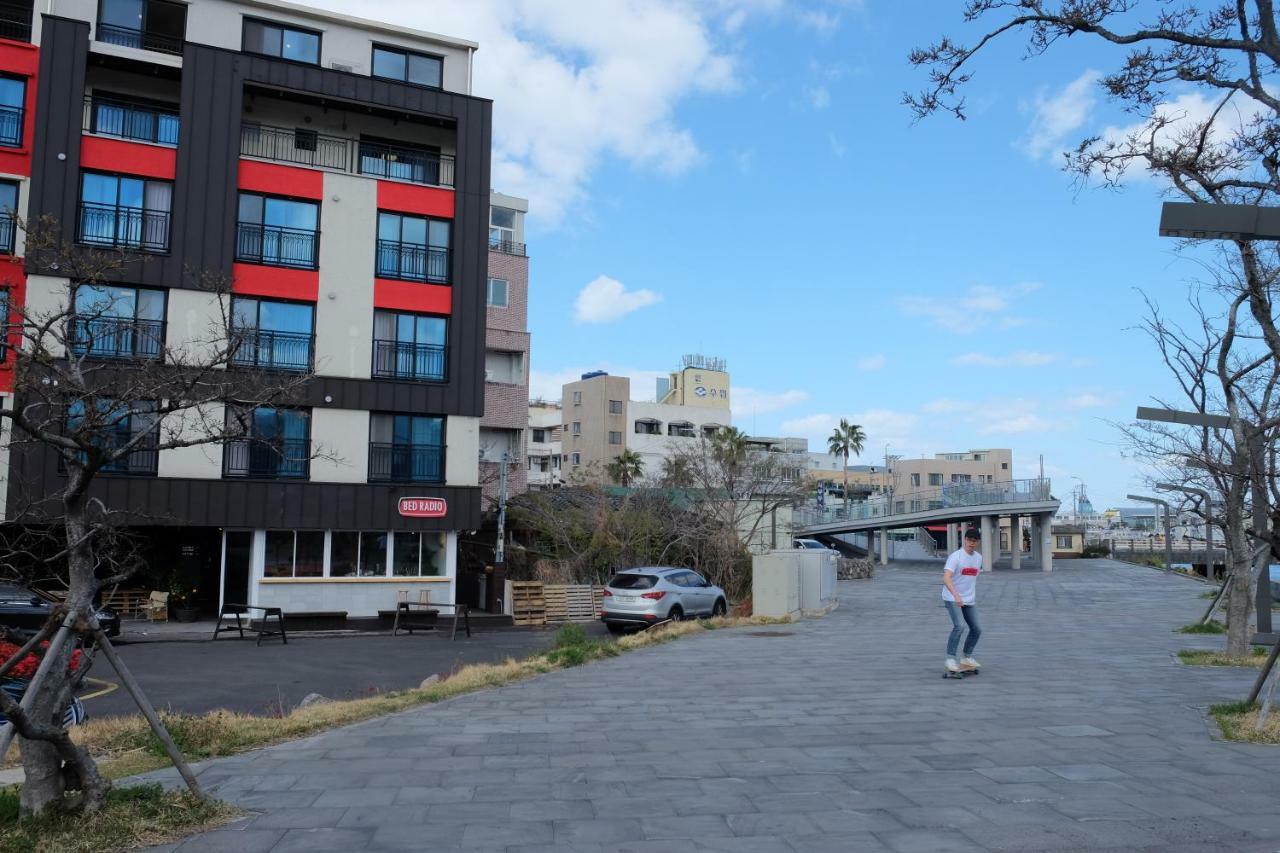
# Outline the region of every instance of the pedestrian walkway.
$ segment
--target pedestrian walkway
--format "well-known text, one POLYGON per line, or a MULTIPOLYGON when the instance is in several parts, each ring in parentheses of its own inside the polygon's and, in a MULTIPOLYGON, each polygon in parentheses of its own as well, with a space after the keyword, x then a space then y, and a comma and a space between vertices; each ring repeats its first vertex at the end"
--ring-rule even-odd
POLYGON ((871 580, 841 583, 841 609, 819 621, 712 633, 208 765, 200 776, 208 788, 256 813, 230 828, 189 839, 176 850, 256 853, 470 849, 504 851, 903 851, 1033 850, 1270 851, 1280 848, 1280 749, 1217 742, 1202 710, 1209 703, 1243 697, 1251 672, 1180 666, 1172 651, 1219 640, 1171 634, 1201 612, 1203 585, 1140 567, 1083 560, 1059 562, 1056 572, 1002 572, 981 578, 983 674, 959 682, 940 678, 949 621, 939 602, 937 568, 890 567, 871 580))

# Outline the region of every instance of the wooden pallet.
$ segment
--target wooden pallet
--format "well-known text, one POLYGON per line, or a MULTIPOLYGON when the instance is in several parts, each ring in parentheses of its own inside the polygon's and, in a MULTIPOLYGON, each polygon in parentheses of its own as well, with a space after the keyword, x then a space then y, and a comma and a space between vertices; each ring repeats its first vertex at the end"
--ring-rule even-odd
POLYGON ((603 588, 590 585, 547 585, 543 588, 546 607, 546 617, 548 622, 579 621, 593 621, 600 616, 603 588))
POLYGON ((512 612, 513 624, 519 626, 538 626, 545 625, 547 621, 547 608, 543 583, 534 581, 512 582, 512 612))

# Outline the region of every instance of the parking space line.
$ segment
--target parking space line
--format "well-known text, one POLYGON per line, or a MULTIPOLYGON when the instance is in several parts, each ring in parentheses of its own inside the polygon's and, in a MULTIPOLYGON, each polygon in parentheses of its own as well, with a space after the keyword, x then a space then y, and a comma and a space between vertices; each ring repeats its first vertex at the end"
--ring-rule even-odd
POLYGON ((101 685, 101 688, 93 692, 78 697, 82 702, 112 693, 120 686, 117 683, 85 676, 84 681, 96 685, 101 685))

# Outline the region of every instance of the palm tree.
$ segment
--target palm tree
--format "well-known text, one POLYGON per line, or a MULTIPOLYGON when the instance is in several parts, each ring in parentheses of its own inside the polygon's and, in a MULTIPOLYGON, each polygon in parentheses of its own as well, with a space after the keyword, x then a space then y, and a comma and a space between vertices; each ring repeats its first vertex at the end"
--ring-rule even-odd
POLYGON ((737 427, 727 426, 720 429, 711 436, 711 444, 713 455, 722 464, 733 466, 742 463, 746 458, 748 446, 748 436, 737 427))
POLYGON ((849 499, 848 484, 848 461, 850 455, 858 456, 864 448, 866 435, 860 425, 852 424, 846 419, 842 418, 838 427, 833 430, 833 434, 828 439, 828 448, 831 455, 843 457, 844 483, 844 498, 847 505, 849 499))
POLYGON ((629 487, 632 481, 642 476, 644 467, 643 457, 635 451, 630 449, 626 449, 606 466, 606 470, 611 479, 625 487, 629 487))
POLYGON ((662 461, 662 471, 661 476, 663 484, 670 488, 688 488, 693 485, 694 477, 689 458, 683 456, 666 456, 662 461))

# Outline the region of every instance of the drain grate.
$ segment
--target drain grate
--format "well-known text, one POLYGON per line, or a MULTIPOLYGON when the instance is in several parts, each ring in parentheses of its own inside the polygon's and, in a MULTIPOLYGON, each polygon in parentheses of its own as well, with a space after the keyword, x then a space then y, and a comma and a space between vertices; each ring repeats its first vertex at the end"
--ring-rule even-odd
POLYGON ((758 631, 754 632, 749 632, 747 636, 760 637, 784 637, 793 636, 795 632, 783 631, 758 631))

